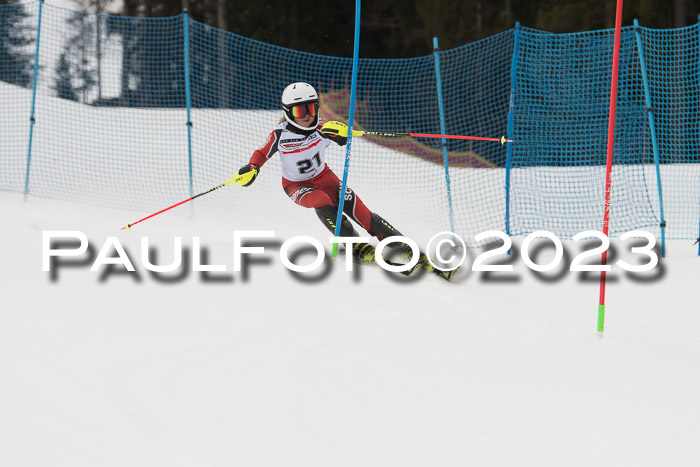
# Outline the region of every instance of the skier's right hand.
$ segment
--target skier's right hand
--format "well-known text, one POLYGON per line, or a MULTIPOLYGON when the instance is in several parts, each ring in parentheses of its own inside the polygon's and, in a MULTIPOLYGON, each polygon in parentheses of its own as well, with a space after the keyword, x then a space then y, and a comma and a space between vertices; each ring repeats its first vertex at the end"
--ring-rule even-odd
POLYGON ((238 176, 251 172, 253 173, 249 181, 240 185, 245 187, 249 186, 253 183, 256 178, 260 168, 257 164, 250 163, 241 167, 238 171, 238 176))

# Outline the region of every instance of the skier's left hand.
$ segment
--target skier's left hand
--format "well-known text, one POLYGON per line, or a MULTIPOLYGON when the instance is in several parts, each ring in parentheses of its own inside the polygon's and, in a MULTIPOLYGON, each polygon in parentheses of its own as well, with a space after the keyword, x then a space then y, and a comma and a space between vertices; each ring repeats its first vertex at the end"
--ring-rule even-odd
POLYGON ((335 142, 339 145, 343 146, 347 143, 348 127, 344 124, 340 122, 335 121, 331 121, 324 124, 320 130, 323 135, 335 142))

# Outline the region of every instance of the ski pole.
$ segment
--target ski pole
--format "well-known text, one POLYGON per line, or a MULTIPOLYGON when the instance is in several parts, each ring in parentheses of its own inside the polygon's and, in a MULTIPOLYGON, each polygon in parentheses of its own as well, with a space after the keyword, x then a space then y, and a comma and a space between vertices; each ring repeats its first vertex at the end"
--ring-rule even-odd
MULTIPOLYGON (((472 140, 500 142, 502 144, 515 142, 503 136, 499 138, 455 135, 428 134, 418 133, 396 132, 366 131, 352 130, 352 136, 367 136, 390 137, 399 137, 408 136, 420 138, 440 138, 455 139, 472 140)), ((329 121, 323 125, 321 132, 330 136, 340 135, 346 138, 347 134, 347 125, 341 122, 333 121, 329 121)))
POLYGON ((250 181, 258 172, 254 169, 243 174, 237 175, 231 179, 217 186, 175 204, 137 221, 128 224, 120 230, 130 230, 132 226, 144 221, 183 204, 193 200, 198 197, 205 195, 225 186, 235 183, 240 185, 244 185, 250 181))
POLYGON ((390 137, 396 137, 407 136, 423 138, 435 138, 458 139, 470 140, 489 141, 499 142, 503 145, 507 142, 513 142, 513 140, 508 140, 504 135, 500 138, 482 137, 471 136, 451 135, 430 134, 412 133, 397 133, 389 132, 367 131, 353 130, 353 136, 367 136, 390 137))

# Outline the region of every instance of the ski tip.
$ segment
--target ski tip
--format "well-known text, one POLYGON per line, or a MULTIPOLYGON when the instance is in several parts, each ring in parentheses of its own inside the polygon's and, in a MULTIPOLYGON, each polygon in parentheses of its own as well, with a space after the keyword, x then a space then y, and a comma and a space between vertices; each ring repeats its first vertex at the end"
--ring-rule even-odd
POLYGON ((453 279, 456 273, 456 271, 450 271, 445 274, 441 276, 442 278, 451 283, 452 283, 452 279, 453 279))
POLYGON ((122 230, 131 230, 131 224, 129 224, 125 225, 125 226, 120 229, 122 230))
POLYGON ((458 268, 448 271, 444 271, 436 269, 435 268, 432 272, 435 274, 439 277, 451 283, 457 272, 460 268, 458 266, 458 268))

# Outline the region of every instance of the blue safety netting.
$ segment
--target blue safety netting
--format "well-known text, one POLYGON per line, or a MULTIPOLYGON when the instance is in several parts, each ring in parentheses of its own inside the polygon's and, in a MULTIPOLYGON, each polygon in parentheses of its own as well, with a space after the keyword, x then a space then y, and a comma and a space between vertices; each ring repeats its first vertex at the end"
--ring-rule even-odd
MULTIPOLYGON (((148 211, 165 206, 222 183, 244 164, 281 119, 280 97, 285 85, 299 80, 311 83, 320 94, 323 120, 348 120, 352 59, 318 55, 282 48, 229 33, 190 19, 184 14, 167 18, 124 17, 77 12, 35 2, 0 7, 0 190, 37 196, 148 211)), ((452 216, 456 232, 467 238, 486 230, 507 230, 515 236, 544 228, 564 237, 586 230, 602 229, 604 180, 613 42, 613 30, 561 35, 519 27, 462 47, 439 52, 443 108, 447 134, 514 138, 510 146, 492 142, 411 138, 365 137, 353 140, 349 183, 360 196, 381 187, 382 199, 365 199, 367 204, 410 232, 411 226, 429 224, 435 231, 449 228, 452 216), (444 165, 443 144, 448 154, 450 211, 444 165)), ((642 228, 658 233, 662 220, 667 223, 667 237, 696 239, 700 222, 700 30, 697 25, 677 30, 622 28, 611 208, 611 234, 642 228), (659 171, 655 163, 654 138, 659 156, 659 171), (651 132, 650 113, 657 122, 651 132)), ((405 59, 359 59, 355 129, 392 132, 441 133, 435 55, 405 59)), ((252 195, 250 190, 198 199, 198 209, 226 209, 232 213, 246 202, 281 196, 277 156, 267 163, 252 195)), ((326 162, 341 175, 345 148, 332 146, 326 162)))
MULTIPOLYGON (((601 185, 605 170, 614 31, 609 30, 572 34, 554 34, 520 27, 515 89, 513 154, 511 180, 511 233, 522 234, 538 229, 573 234, 595 226, 603 216, 603 191, 601 185)), ((700 103, 698 97, 699 52, 698 25, 682 29, 662 31, 628 27, 621 30, 611 201, 611 234, 639 228, 660 232, 661 208, 649 115, 655 116, 665 220, 671 238, 697 238, 700 174, 700 103), (646 88, 642 71, 642 53, 648 80, 646 88), (647 93, 652 107, 646 107, 647 93)))

